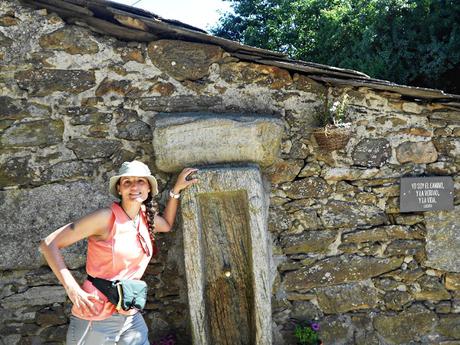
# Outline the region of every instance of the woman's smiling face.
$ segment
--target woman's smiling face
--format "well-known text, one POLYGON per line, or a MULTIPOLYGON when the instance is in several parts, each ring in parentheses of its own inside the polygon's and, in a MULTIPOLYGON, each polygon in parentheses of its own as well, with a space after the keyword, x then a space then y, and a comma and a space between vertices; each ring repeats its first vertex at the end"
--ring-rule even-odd
POLYGON ((147 179, 143 177, 128 176, 126 177, 124 176, 120 178, 117 188, 123 201, 136 201, 140 203, 146 200, 150 191, 150 187, 149 183, 147 179))

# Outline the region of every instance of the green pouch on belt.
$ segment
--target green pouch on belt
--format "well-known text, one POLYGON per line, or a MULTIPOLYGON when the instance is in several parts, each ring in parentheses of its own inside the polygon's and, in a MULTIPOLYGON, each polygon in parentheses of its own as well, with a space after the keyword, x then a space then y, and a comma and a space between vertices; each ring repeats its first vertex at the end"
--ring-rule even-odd
POLYGON ((115 305, 117 310, 122 309, 126 311, 130 309, 137 309, 142 310, 145 306, 147 298, 147 283, 141 280, 120 280, 112 281, 100 278, 96 278, 88 275, 88 280, 100 291, 106 296, 111 303, 115 305))
POLYGON ((145 306, 147 298, 147 285, 145 281, 139 280, 121 280, 116 283, 119 293, 122 297, 117 305, 118 310, 120 306, 123 310, 127 310, 135 308, 136 309, 142 310, 145 306))

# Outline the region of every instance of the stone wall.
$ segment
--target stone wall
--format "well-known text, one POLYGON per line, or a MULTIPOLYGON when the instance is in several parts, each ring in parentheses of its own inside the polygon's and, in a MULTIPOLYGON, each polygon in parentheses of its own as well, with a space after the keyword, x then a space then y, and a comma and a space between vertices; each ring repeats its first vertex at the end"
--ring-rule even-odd
MULTIPOLYGON (((61 18, 44 10, 32 10, 13 0, 0 2, 0 216, 0 337, 2 344, 63 344, 70 305, 65 293, 36 250, 40 238, 62 225, 112 201, 107 192, 107 180, 123 161, 136 158, 146 162, 158 177, 162 204, 175 176, 155 170, 155 148, 151 145, 156 115, 189 112, 257 114, 270 114, 283 120, 285 128, 281 153, 276 162, 261 172, 271 182, 269 224, 273 252, 272 289, 273 335, 275 344, 294 344, 292 320, 318 320, 324 344, 460 344, 460 225, 459 221, 460 115, 457 105, 405 99, 393 92, 376 92, 370 89, 319 84, 305 76, 275 67, 240 61, 217 46, 170 40, 155 41, 148 44, 121 41, 94 33, 82 27, 65 24, 61 18), (399 177, 424 175, 452 175, 455 183, 455 211, 399 213, 399 177), (353 136, 345 149, 329 153, 319 150, 310 132, 324 91, 335 97, 348 93, 350 100, 350 115, 353 121, 353 136)), ((172 332, 177 336, 179 344, 190 344, 182 238, 182 222, 179 216, 174 232, 159 237, 161 252, 148 268, 149 300, 145 317, 154 341, 172 332)), ((84 242, 66 250, 66 261, 78 279, 84 278, 84 242)))

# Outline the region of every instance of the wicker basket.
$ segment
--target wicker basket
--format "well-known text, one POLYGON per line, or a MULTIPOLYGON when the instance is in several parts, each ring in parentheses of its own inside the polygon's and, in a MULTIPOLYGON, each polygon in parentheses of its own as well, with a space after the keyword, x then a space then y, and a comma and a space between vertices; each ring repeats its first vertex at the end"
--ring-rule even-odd
POLYGON ((313 131, 313 134, 318 145, 322 149, 326 151, 332 151, 340 149, 345 147, 349 140, 351 136, 351 132, 350 128, 345 128, 330 126, 319 128, 313 131))

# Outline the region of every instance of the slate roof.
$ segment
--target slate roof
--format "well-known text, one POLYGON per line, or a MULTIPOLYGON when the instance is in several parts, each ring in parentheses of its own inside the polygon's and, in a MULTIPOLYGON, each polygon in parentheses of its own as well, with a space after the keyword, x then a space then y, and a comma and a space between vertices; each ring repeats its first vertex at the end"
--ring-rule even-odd
POLYGON ((262 64, 280 67, 290 71, 298 72, 318 81, 336 85, 367 87, 372 89, 399 93, 407 99, 419 99, 448 104, 456 107, 460 106, 460 95, 447 94, 440 90, 401 85, 387 81, 371 78, 362 72, 303 61, 289 59, 285 54, 241 44, 237 42, 211 35, 203 30, 176 20, 166 19, 144 10, 110 1, 100 0, 21 0, 21 2, 31 5, 36 8, 45 8, 51 12, 55 12, 68 23, 85 26, 98 33, 114 36, 121 40, 130 41, 148 42, 160 39, 172 39, 218 45, 232 55, 244 61, 252 61, 262 64))

